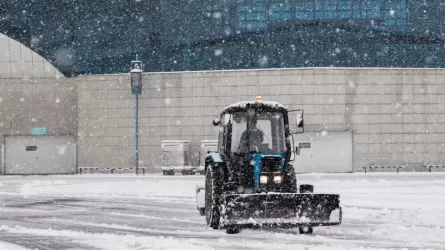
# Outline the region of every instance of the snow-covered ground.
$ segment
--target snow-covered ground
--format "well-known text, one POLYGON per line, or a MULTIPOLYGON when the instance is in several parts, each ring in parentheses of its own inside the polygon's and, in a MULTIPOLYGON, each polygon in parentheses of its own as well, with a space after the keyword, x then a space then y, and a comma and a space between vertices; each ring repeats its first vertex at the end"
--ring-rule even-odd
POLYGON ((314 184, 316 193, 340 193, 343 210, 343 224, 339 226, 315 228, 313 235, 299 235, 297 230, 272 229, 262 230, 245 230, 237 235, 226 235, 224 231, 217 231, 206 227, 204 217, 200 216, 195 207, 195 186, 204 182, 203 176, 162 176, 157 174, 141 176, 92 174, 79 176, 0 176, 0 249, 114 249, 306 249, 355 249, 396 248, 445 249, 445 173, 391 173, 323 174, 297 175, 300 184, 305 183, 314 184))

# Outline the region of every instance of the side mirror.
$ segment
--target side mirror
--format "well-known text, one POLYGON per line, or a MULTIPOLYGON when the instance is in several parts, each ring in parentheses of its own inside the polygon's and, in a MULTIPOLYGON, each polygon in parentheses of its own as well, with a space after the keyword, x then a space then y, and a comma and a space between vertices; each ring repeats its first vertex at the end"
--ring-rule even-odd
POLYGON ((297 109, 299 110, 289 110, 288 113, 289 117, 290 133, 293 134, 303 133, 304 131, 304 111, 301 109, 297 109), (296 124, 296 128, 295 126, 296 124))
POLYGON ((212 123, 213 123, 214 126, 219 126, 220 124, 220 120, 221 119, 217 118, 215 119, 214 119, 212 123))
POLYGON ((296 155, 300 155, 300 147, 296 147, 295 149, 295 153, 296 155))
POLYGON ((305 113, 301 112, 303 113, 299 113, 297 114, 296 123, 298 124, 296 124, 298 128, 304 128, 304 121, 303 114, 305 113))

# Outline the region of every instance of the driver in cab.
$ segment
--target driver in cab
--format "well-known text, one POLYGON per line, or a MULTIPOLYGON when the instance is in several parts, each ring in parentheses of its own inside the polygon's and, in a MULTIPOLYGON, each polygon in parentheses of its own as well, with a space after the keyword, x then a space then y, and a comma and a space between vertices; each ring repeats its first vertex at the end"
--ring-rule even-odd
POLYGON ((263 143, 264 139, 264 133, 262 130, 258 129, 252 129, 254 130, 250 130, 249 137, 250 145, 250 149, 248 149, 247 136, 249 130, 244 131, 241 137, 239 152, 252 152, 252 151, 268 153, 268 152, 272 152, 272 149, 270 148, 268 143, 263 143))

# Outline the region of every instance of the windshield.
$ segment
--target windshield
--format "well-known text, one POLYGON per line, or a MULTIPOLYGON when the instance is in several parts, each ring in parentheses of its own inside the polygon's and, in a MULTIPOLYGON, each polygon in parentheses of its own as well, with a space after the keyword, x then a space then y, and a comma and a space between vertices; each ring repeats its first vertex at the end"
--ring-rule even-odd
POLYGON ((252 151, 260 152, 264 153, 283 152, 285 151, 285 147, 284 122, 282 113, 278 112, 259 112, 251 114, 247 112, 235 112, 231 118, 232 130, 231 147, 231 151, 237 153, 246 153, 252 151))

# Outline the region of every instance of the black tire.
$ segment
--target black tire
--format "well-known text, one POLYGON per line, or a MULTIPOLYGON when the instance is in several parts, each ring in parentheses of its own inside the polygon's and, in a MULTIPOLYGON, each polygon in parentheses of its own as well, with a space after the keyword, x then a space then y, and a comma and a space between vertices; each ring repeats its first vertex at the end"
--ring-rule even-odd
POLYGON ((300 227, 299 229, 299 233, 302 234, 312 234, 313 232, 313 228, 311 227, 300 227))
POLYGON ((314 189, 314 186, 312 185, 307 184, 304 184, 300 185, 300 193, 313 193, 314 189))
POLYGON ((236 234, 240 233, 241 230, 237 227, 229 227, 227 228, 226 229, 226 234, 236 234))
POLYGON ((297 182, 296 175, 294 169, 292 165, 287 165, 285 171, 283 181, 283 188, 284 188, 283 192, 292 193, 297 193, 297 182))
POLYGON ((205 212, 205 208, 201 208, 200 207, 199 212, 201 216, 205 216, 206 215, 205 212))
POLYGON ((164 176, 167 175, 165 170, 164 172, 163 170, 163 174, 164 176))
POLYGON ((205 209, 206 221, 207 225, 214 229, 219 229, 220 218, 221 214, 220 213, 220 199, 222 191, 222 176, 218 173, 218 169, 209 165, 206 172, 205 193, 205 209))

